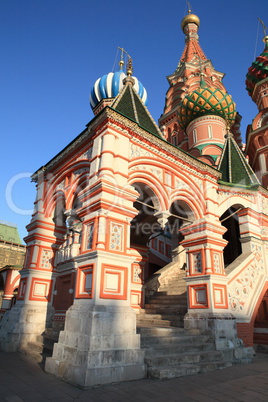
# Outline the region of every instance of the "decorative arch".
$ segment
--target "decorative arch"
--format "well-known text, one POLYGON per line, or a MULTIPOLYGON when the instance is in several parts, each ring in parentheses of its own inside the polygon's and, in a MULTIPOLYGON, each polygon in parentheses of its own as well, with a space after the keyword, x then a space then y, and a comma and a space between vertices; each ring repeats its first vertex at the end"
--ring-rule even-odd
POLYGON ((172 203, 170 204, 169 211, 175 215, 176 214, 181 217, 191 221, 193 221, 197 219, 194 210, 191 206, 191 203, 189 203, 188 199, 181 198, 175 197, 177 198, 172 197, 172 203))
POLYGON ((223 215, 227 209, 231 207, 246 208, 251 208, 255 209, 256 206, 251 201, 246 198, 242 197, 244 196, 239 196, 235 194, 236 195, 228 195, 228 198, 227 195, 223 202, 219 204, 218 209, 219 216, 223 215))
POLYGON ((179 201, 186 209, 186 210, 191 216, 192 217, 188 219, 194 220, 199 219, 204 215, 205 207, 205 203, 194 191, 192 192, 185 190, 178 190, 174 192, 170 198, 168 210, 174 202, 179 201))
POLYGON ((45 197, 44 201, 45 215, 50 217, 55 207, 53 204, 53 200, 55 203, 55 196, 58 191, 62 191, 65 195, 66 201, 69 200, 71 194, 75 192, 78 185, 80 183, 87 179, 90 165, 88 161, 77 161, 69 166, 67 170, 62 169, 62 172, 55 176, 55 180, 47 181, 48 190, 45 197), (80 174, 77 174, 77 177, 75 177, 74 173, 80 170, 80 174))
POLYGON ((72 184, 72 185, 67 194, 66 199, 66 207, 67 209, 71 209, 74 202, 75 198, 77 198, 79 193, 83 190, 84 190, 88 182, 88 174, 83 174, 83 175, 78 177, 72 184))
POLYGON ((155 202, 154 206, 160 211, 166 210, 168 207, 168 195, 162 183, 152 176, 148 175, 148 173, 144 172, 135 172, 137 171, 130 173, 130 178, 128 183, 129 183, 132 187, 134 183, 140 183, 143 185, 148 187, 149 190, 153 192, 154 196, 154 202, 155 202))
POLYGON ((20 280, 20 275, 18 272, 18 275, 13 279, 12 284, 11 284, 14 290, 18 287, 20 280))

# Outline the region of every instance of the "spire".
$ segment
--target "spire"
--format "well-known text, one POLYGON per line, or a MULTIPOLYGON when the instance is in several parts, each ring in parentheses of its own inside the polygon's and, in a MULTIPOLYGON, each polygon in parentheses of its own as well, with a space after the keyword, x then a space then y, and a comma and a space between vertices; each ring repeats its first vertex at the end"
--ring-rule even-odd
POLYGON ((199 44, 198 29, 200 25, 200 21, 199 17, 192 13, 189 7, 188 13, 183 19, 181 23, 181 28, 185 35, 185 40, 186 44, 183 53, 181 57, 180 62, 190 62, 193 58, 197 56, 199 58, 203 60, 207 60, 205 55, 199 44))
MULTIPOLYGON (((111 107, 111 108, 115 110, 124 116, 130 119, 136 123, 142 128, 156 136, 162 138, 161 132, 158 127, 154 121, 147 108, 138 94, 132 84, 127 81, 124 84, 124 86, 121 92, 115 99, 111 107)), ((126 76, 125 80, 130 79, 134 79, 130 76, 126 76)))
POLYGON ((132 78, 133 68, 132 62, 132 58, 129 56, 127 64, 127 77, 123 80, 123 84, 126 85, 127 83, 133 86, 135 83, 134 79, 132 78))
POLYGON ((230 185, 234 185, 240 187, 252 188, 257 187, 260 183, 257 177, 248 163, 244 155, 234 139, 232 134, 228 128, 226 139, 218 169, 222 174, 221 184, 230 185))

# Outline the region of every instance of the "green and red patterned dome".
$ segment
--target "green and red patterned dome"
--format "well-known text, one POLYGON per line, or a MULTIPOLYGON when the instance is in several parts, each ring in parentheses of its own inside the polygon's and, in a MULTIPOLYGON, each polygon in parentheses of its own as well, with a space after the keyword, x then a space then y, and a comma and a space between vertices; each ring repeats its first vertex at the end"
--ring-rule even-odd
POLYGON ((232 125, 235 119, 236 113, 236 106, 232 99, 230 95, 222 90, 214 87, 205 86, 205 82, 202 82, 199 88, 194 91, 188 95, 182 100, 178 110, 178 119, 183 129, 185 129, 190 122, 199 117, 207 115, 216 115, 221 117, 227 121, 229 125, 232 125))
POLYGON ((248 71, 246 78, 246 88, 250 96, 252 96, 255 86, 257 83, 268 77, 268 37, 267 35, 264 39, 265 44, 265 48, 261 55, 257 57, 255 61, 252 64, 248 71))

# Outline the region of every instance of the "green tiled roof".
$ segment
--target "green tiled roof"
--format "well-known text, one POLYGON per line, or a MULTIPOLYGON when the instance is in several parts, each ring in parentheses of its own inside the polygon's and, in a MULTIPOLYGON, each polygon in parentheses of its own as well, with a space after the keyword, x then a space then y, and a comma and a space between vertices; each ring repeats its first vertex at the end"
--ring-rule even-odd
POLYGON ((158 127, 154 121, 146 107, 129 82, 123 88, 111 106, 111 108, 115 110, 126 117, 136 122, 140 127, 161 138, 162 138, 161 133, 158 127))
POLYGON ((22 244, 18 231, 17 227, 11 224, 5 223, 7 222, 0 221, 0 240, 18 244, 22 244))
POLYGON ((222 178, 219 182, 223 182, 226 184, 235 185, 245 187, 255 187, 259 185, 259 180, 246 160, 244 155, 234 139, 232 134, 228 133, 226 141, 223 150, 221 158, 218 169, 222 174, 222 178))

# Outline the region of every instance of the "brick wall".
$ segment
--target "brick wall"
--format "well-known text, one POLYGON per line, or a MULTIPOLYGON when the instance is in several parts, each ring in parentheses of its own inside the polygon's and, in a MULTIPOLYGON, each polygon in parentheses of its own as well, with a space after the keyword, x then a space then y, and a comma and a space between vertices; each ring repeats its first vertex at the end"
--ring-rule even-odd
POLYGON ((237 323, 237 330, 238 338, 242 339, 244 343, 245 346, 253 346, 253 342, 254 326, 254 322, 250 322, 252 323, 237 323))

